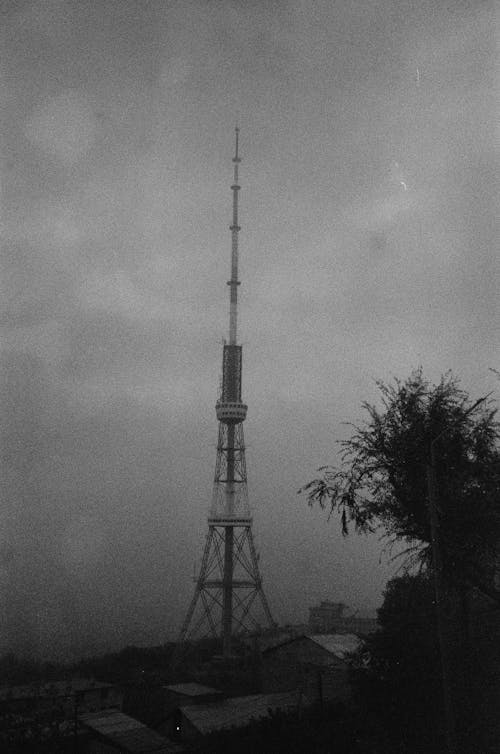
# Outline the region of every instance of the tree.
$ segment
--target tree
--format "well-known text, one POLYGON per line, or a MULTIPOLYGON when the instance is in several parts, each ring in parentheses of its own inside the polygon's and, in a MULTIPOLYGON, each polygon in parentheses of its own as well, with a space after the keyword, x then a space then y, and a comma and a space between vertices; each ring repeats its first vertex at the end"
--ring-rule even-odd
POLYGON ((304 486, 310 504, 317 502, 323 507, 329 506, 331 511, 340 513, 343 533, 347 534, 351 523, 359 533, 382 528, 391 542, 406 542, 407 563, 432 564, 431 531, 428 484, 425 471, 430 462, 431 443, 434 443, 440 541, 444 573, 451 586, 473 585, 500 604, 500 592, 493 584, 500 538, 500 426, 496 419, 496 409, 489 395, 474 403, 450 372, 436 385, 430 385, 419 368, 404 381, 396 380, 393 384, 377 383, 382 399, 382 410, 368 403, 362 404, 369 416, 361 426, 353 425, 354 435, 341 443, 341 463, 339 467, 323 467, 321 476, 304 486))
POLYGON ((404 751, 443 751, 442 709, 439 646, 436 635, 436 621, 433 583, 428 574, 406 575, 389 580, 384 593, 384 601, 378 612, 379 630, 367 637, 361 650, 360 661, 353 677, 356 701, 373 736, 392 750, 392 746, 404 747, 404 751))

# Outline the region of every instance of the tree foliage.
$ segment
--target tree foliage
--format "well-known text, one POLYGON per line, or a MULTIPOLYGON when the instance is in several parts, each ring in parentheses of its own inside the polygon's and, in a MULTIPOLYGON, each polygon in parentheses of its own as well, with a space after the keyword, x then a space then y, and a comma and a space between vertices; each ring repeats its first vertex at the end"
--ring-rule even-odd
POLYGON ((443 751, 441 683, 439 646, 436 636, 436 616, 434 608, 434 593, 432 581, 426 573, 415 576, 407 575, 393 579, 387 583, 382 606, 378 611, 378 630, 367 638, 362 649, 362 660, 354 677, 357 704, 367 717, 375 732, 387 736, 387 742, 398 743, 401 751, 443 751))
POLYGON ((310 505, 316 503, 340 514, 343 533, 347 534, 351 523, 358 532, 373 531, 381 527, 391 541, 406 541, 409 553, 422 563, 431 563, 429 504, 427 470, 431 460, 431 442, 435 450, 435 467, 439 504, 438 509, 439 527, 445 572, 451 577, 479 585, 495 598, 500 596, 492 585, 492 575, 500 539, 500 455, 498 445, 500 426, 496 419, 496 409, 488 395, 474 403, 451 373, 443 376, 437 385, 430 384, 419 368, 404 381, 397 380, 392 384, 377 382, 382 401, 382 409, 368 403, 362 404, 368 416, 361 426, 353 425, 354 435, 341 443, 341 462, 339 467, 323 467, 319 478, 314 479, 300 491, 306 491, 310 505))

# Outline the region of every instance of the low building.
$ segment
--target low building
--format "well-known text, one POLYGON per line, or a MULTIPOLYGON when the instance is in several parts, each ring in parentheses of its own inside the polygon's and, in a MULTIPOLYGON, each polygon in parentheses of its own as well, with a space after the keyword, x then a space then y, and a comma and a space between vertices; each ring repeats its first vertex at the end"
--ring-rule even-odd
POLYGON ((350 676, 350 656, 360 648, 362 641, 358 636, 351 634, 319 634, 297 636, 262 651, 262 688, 264 692, 282 692, 294 690, 301 692, 305 705, 325 702, 346 702, 351 695, 350 676))
POLYGON ((44 747, 43 751, 49 751, 49 746, 58 751, 63 751, 66 743, 81 737, 74 720, 78 714, 88 712, 96 712, 111 708, 120 708, 122 701, 122 692, 114 685, 86 679, 77 678, 72 680, 11 687, 0 688, 0 751, 6 751, 21 746, 27 751, 35 751, 37 746, 44 747))
POLYGON ((5 711, 24 712, 37 711, 38 713, 55 708, 63 710, 70 716, 74 714, 75 707, 80 711, 96 711, 112 707, 121 708, 123 695, 120 689, 112 684, 89 679, 77 678, 70 680, 20 686, 8 686, 0 688, 0 714, 5 711))
POLYGON ((216 689, 194 682, 185 682, 164 687, 165 697, 165 709, 167 716, 176 708, 194 705, 197 705, 219 701, 223 698, 222 692, 216 689))
POLYGON ((87 754, 111 754, 118 752, 134 754, 145 754, 149 753, 162 754, 179 754, 185 750, 181 745, 173 742, 133 718, 128 716, 117 710, 106 711, 79 715, 78 722, 87 733, 83 750, 87 754))
POLYGON ((180 707, 175 713, 175 723, 177 734, 182 741, 190 741, 209 734, 221 731, 243 728, 255 721, 260 721, 280 713, 289 713, 298 712, 301 701, 299 692, 294 691, 285 693, 261 694, 229 698, 219 701, 210 703, 180 707))

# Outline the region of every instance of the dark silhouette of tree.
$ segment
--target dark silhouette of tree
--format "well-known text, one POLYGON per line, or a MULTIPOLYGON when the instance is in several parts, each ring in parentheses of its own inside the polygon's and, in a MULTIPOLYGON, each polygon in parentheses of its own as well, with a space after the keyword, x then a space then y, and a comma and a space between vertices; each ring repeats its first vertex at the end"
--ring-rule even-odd
POLYGON ((395 380, 394 384, 377 383, 382 399, 382 409, 364 402, 368 418, 361 426, 354 426, 354 435, 341 443, 341 463, 339 467, 323 467, 321 476, 308 483, 301 491, 307 493, 309 504, 318 504, 340 514, 343 533, 347 534, 351 523, 359 533, 382 528, 391 543, 406 542, 407 564, 431 565, 432 558, 428 484, 426 470, 430 462, 430 447, 434 443, 438 507, 437 511, 443 571, 449 583, 456 586, 473 585, 500 604, 500 591, 495 587, 494 578, 500 538, 500 454, 498 446, 500 427, 495 418, 496 409, 488 395, 474 403, 452 374, 444 375, 437 385, 430 385, 419 368, 404 381, 395 380))
POLYGON ((436 635, 436 617, 434 607, 434 590, 432 580, 426 573, 412 576, 406 575, 389 581, 385 590, 383 605, 378 611, 379 629, 367 638, 360 652, 358 668, 353 675, 356 702, 374 739, 408 752, 442 752, 444 748, 439 646, 436 635))

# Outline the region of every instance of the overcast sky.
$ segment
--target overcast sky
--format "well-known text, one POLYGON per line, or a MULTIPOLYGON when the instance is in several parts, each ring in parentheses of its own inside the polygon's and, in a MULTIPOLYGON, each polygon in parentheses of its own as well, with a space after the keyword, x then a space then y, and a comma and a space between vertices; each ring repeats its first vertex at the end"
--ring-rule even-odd
POLYGON ((395 564, 388 564, 378 537, 341 539, 338 522, 308 507, 296 492, 323 464, 336 461, 336 441, 349 434, 344 422, 361 420, 361 401, 378 399, 374 379, 404 378, 419 364, 432 380, 451 368, 474 397, 499 387, 489 367, 498 367, 498 261, 495 248, 494 126, 498 79, 494 4, 477 0, 178 0, 99 0, 2 1, 1 126, 2 170, 2 500, 0 511, 0 647, 65 659, 132 643, 157 644, 176 636, 191 597, 193 567, 200 564, 211 494, 217 429, 214 409, 221 368, 221 341, 227 333, 233 139, 236 121, 241 127, 240 339, 243 344, 243 395, 250 408, 245 426, 250 498, 264 584, 274 616, 279 622, 307 620, 307 607, 320 599, 338 599, 361 611, 375 610, 395 564))

